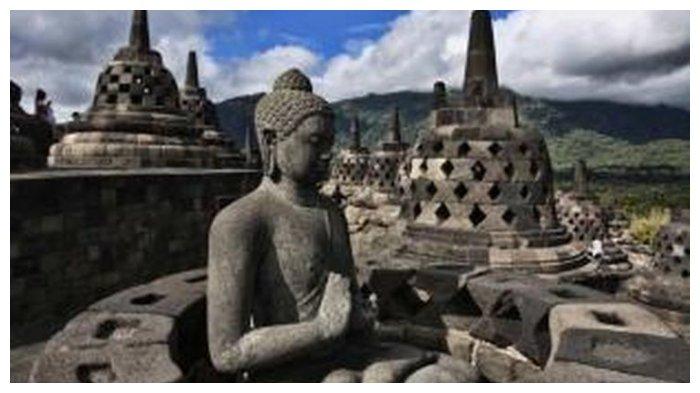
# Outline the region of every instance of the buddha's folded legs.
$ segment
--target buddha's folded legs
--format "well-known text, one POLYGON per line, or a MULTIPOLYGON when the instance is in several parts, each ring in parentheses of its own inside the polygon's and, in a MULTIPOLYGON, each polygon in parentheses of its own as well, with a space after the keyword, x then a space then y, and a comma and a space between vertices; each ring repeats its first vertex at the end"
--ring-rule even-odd
POLYGON ((404 344, 384 342, 380 343, 356 341, 350 341, 332 355, 290 363, 268 370, 251 373, 251 381, 256 382, 406 382, 477 382, 478 374, 472 365, 448 355, 430 352, 420 348, 404 344))

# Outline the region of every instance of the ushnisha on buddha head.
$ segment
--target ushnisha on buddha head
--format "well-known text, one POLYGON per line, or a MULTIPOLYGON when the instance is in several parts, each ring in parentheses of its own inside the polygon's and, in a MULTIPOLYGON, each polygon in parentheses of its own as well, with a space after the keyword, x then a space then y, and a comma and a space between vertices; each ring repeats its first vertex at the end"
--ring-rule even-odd
POLYGON ((289 69, 275 80, 272 91, 260 99, 255 111, 255 124, 262 157, 265 175, 275 182, 283 178, 308 186, 317 186, 328 177, 331 155, 331 148, 334 142, 334 115, 328 102, 314 94, 309 78, 297 69, 289 69))

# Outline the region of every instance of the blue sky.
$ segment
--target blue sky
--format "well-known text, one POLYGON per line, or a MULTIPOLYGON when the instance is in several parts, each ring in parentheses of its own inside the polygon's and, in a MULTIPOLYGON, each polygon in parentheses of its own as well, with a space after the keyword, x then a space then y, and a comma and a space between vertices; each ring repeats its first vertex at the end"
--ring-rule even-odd
MULTIPOLYGON (((272 46, 301 45, 327 58, 349 51, 349 43, 360 43, 378 39, 390 29, 390 23, 400 16, 409 13, 409 11, 244 11, 231 13, 230 23, 213 24, 205 30, 205 35, 211 46, 211 56, 220 60, 232 58, 245 58, 272 46)), ((504 19, 511 11, 491 11, 494 19, 504 19)), ((221 18, 221 12, 217 12, 221 18)))

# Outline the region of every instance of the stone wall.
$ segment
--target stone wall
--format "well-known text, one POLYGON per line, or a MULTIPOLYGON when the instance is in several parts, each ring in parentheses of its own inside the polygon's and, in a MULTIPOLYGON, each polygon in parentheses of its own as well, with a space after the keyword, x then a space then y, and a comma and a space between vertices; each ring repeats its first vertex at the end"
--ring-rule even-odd
POLYGON ((142 169, 138 170, 82 170, 48 171, 11 175, 11 326, 12 346, 44 338, 94 301, 127 287, 146 282, 173 272, 204 266, 206 262, 207 231, 214 214, 222 207, 253 189, 261 179, 259 172, 249 170, 142 169))

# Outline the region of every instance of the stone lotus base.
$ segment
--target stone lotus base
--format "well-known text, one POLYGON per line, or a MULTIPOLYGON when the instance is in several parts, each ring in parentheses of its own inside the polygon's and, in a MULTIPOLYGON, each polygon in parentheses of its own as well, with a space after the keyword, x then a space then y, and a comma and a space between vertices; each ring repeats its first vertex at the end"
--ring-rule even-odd
POLYGON ((49 166, 55 168, 127 168, 150 167, 217 167, 217 157, 221 149, 215 146, 202 146, 191 143, 181 138, 147 134, 133 134, 113 132, 80 132, 66 135, 60 142, 51 146, 48 161, 49 166))

